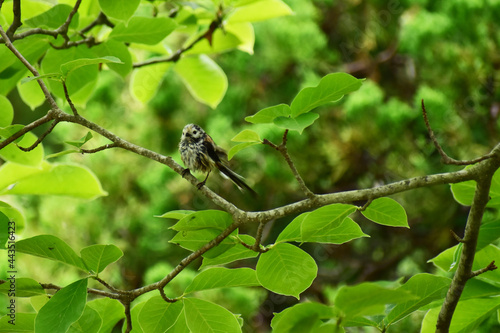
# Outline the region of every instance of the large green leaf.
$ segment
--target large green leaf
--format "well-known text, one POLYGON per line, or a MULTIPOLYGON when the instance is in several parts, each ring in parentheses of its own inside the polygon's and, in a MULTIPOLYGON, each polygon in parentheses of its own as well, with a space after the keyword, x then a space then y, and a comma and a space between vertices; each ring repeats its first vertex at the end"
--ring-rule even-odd
POLYGON ((226 288, 240 286, 261 286, 257 279, 255 270, 248 268, 229 269, 222 267, 213 267, 215 268, 210 268, 200 273, 195 277, 190 285, 186 288, 185 293, 189 293, 197 291, 218 288, 226 288))
MULTIPOLYGON (((46 295, 46 292, 38 282, 30 278, 15 278, 14 281, 7 279, 7 282, 0 285, 0 293, 8 295, 14 291, 16 297, 31 297, 39 295, 46 295), (16 285, 12 286, 13 281, 16 285)), ((9 275, 6 276, 9 277, 9 275)))
POLYGON ((303 332, 317 332, 318 328, 322 323, 322 320, 333 318, 336 314, 333 308, 323 304, 312 302, 307 302, 303 303, 300 303, 286 309, 279 313, 276 313, 273 318, 271 324, 274 333, 303 332))
POLYGON ((256 124, 261 123, 273 123, 274 119, 281 117, 287 117, 291 115, 291 111, 290 107, 286 104, 281 104, 274 106, 263 109, 259 111, 255 114, 244 119, 248 122, 256 124))
POLYGON ((404 285, 397 289, 403 291, 408 292, 418 297, 417 299, 413 299, 400 303, 393 308, 392 309, 384 320, 384 322, 388 325, 398 321, 427 304, 435 300, 444 298, 451 282, 449 278, 437 276, 429 274, 417 274, 410 278, 404 285))
POLYGON ((278 294, 294 296, 298 299, 300 294, 311 285, 317 274, 318 268, 313 258, 308 254, 299 248, 287 243, 281 243, 275 245, 268 251, 261 255, 256 267, 257 275, 259 281, 263 287, 278 294))
MULTIPOLYGON (((178 232, 169 242, 176 244, 182 247, 191 251, 195 251, 199 249, 217 237, 221 232, 220 230, 212 228, 206 228, 206 229, 183 231, 178 232)), ((235 245, 236 241, 232 237, 228 237, 222 241, 219 245, 211 249, 202 255, 205 257, 213 258, 223 253, 235 245)), ((235 230, 232 235, 237 235, 237 230, 235 230)))
POLYGON ((294 99, 291 104, 292 115, 294 118, 319 106, 327 103, 337 101, 342 98, 346 94, 355 91, 361 87, 362 81, 346 73, 333 73, 327 75, 321 79, 320 83, 315 87, 308 87, 301 90, 294 99))
POLYGON ((120 320, 125 317, 123 309, 123 305, 117 300, 108 298, 102 298, 89 301, 87 305, 97 311, 102 319, 102 323, 100 331, 102 333, 107 332, 111 332, 116 323, 120 320))
POLYGON ((81 317, 84 311, 87 298, 87 278, 79 280, 65 287, 57 292, 40 310, 35 320, 35 331, 41 333, 65 333, 71 325, 81 317))
POLYGON ((409 228, 408 223, 407 216, 405 211, 403 207, 396 201, 390 198, 384 197, 373 200, 366 209, 360 212, 366 217, 376 223, 383 225, 397 227, 405 227, 409 228))
MULTIPOLYGON (((454 197, 457 202, 465 206, 469 206, 471 205, 476 187, 476 182, 472 180, 473 181, 469 181, 453 184, 451 185, 451 189, 454 197)), ((497 170, 494 174, 492 180, 490 190, 490 199, 488 202, 487 207, 500 208, 500 170, 497 170)))
POLYGON ((128 48, 125 43, 110 39, 94 47, 93 46, 93 50, 99 57, 111 56, 115 57, 121 60, 121 63, 116 63, 110 62, 106 64, 110 69, 114 71, 120 75, 124 78, 132 71, 132 57, 128 48))
POLYGON ((158 17, 154 18, 135 16, 130 19, 127 23, 122 22, 116 25, 109 36, 112 39, 123 42, 153 45, 158 43, 171 33, 177 26, 174 20, 166 17, 158 17))
POLYGON ((387 304, 397 304, 418 298, 405 290, 395 290, 382 287, 374 283, 370 283, 366 282, 355 286, 346 286, 339 289, 334 302, 335 306, 342 311, 345 316, 351 318, 359 316, 382 314, 387 304))
POLYGON ((251 2, 243 6, 237 6, 235 10, 231 14, 228 19, 228 22, 232 23, 241 22, 253 22, 260 21, 282 16, 289 15, 293 13, 291 9, 283 1, 277 0, 264 0, 260 1, 251 2))
POLYGON ((128 20, 134 13, 140 4, 140 0, 129 0, 125 1, 107 0, 99 0, 99 4, 103 13, 110 17, 120 20, 128 20))
POLYGON ((16 250, 20 253, 25 253, 31 255, 49 259, 59 261, 74 266, 86 272, 87 270, 82 260, 73 250, 69 245, 60 239, 52 235, 39 235, 29 238, 20 240, 16 242, 16 250))
POLYGON ((52 164, 45 163, 42 169, 30 168, 20 168, 12 164, 6 165, 0 169, 0 175, 5 177, 6 185, 13 184, 1 192, 3 194, 24 194, 47 195, 59 195, 70 196, 83 199, 93 199, 107 194, 102 188, 99 181, 92 171, 83 166, 67 164, 52 164))
MULTIPOLYGON (((253 258, 258 257, 258 252, 253 251, 244 246, 238 243, 221 254, 217 256, 212 258, 204 257, 203 262, 200 269, 204 268, 208 266, 221 265, 244 259, 253 258)), ((255 239, 251 236, 242 234, 237 237, 250 246, 255 243, 255 239)))
POLYGON ((170 68, 173 64, 164 62, 146 66, 141 67, 133 71, 129 89, 132 96, 137 100, 145 104, 152 99, 155 95, 165 74, 170 68))
MULTIPOLYGON (((27 26, 33 28, 39 28, 55 29, 61 26, 67 19, 69 15, 73 8, 69 5, 65 4, 59 4, 52 7, 46 11, 36 16, 26 20, 25 19, 23 23, 27 26)), ((70 28, 76 28, 78 24, 79 15, 77 11, 70 24, 70 28)))
POLYGON ((221 231, 225 229, 233 223, 232 216, 228 213, 223 211, 217 210, 203 210, 205 211, 200 211, 190 214, 179 220, 176 224, 170 228, 177 231, 188 231, 204 229, 216 229, 221 231))
MULTIPOLYGON (((25 333, 29 333, 34 332, 34 324, 36 313, 25 313, 17 312, 15 322, 15 332, 25 333)), ((5 315, 0 318, 0 333, 9 333, 13 332, 13 326, 12 321, 11 323, 12 319, 9 315, 5 315)))
POLYGON ((183 308, 182 302, 168 303, 160 296, 154 296, 145 303, 138 315, 138 320, 144 332, 164 332, 174 324, 178 318, 183 308))
POLYGON ((98 311, 89 306, 85 306, 84 312, 78 320, 71 325, 67 332, 68 333, 99 333, 103 320, 99 314, 98 311))
POLYGON ((11 125, 13 118, 14 114, 12 105, 8 99, 4 96, 0 95, 0 127, 5 127, 11 125))
POLYGON ((235 315, 234 315, 226 309, 216 304, 204 300, 193 298, 185 298, 183 301, 187 326, 192 333, 221 332, 241 332, 241 327, 235 315))
POLYGON ((34 80, 30 82, 27 82, 23 84, 22 81, 17 83, 17 89, 22 100, 26 104, 33 110, 43 104, 45 100, 45 96, 40 88, 39 83, 34 80))
MULTIPOLYGON (((454 312, 450 327, 450 332, 457 333, 464 333, 475 332, 475 330, 485 319, 490 317, 496 313, 500 307, 500 297, 492 297, 488 298, 477 298, 461 301, 460 300, 454 312)), ((437 320, 441 307, 437 307, 430 310, 426 315, 422 323, 420 333, 435 333, 437 320)))
POLYGON ((123 256, 123 252, 116 246, 111 244, 112 245, 93 245, 85 248, 81 250, 80 254, 83 261, 88 269, 96 273, 99 273, 111 263, 116 261, 123 256))
POLYGON ((179 75, 193 97, 200 102, 208 105, 212 108, 216 108, 217 106, 222 100, 226 92, 228 84, 227 77, 223 71, 212 59, 205 55, 201 55, 194 57, 184 57, 176 63, 174 70, 179 75))
POLYGON ((121 60, 113 56, 105 56, 98 58, 81 58, 67 62, 61 65, 60 70, 64 77, 68 76, 72 72, 79 68, 86 66, 107 63, 113 63, 124 64, 121 60))
POLYGON ((307 242, 317 242, 324 243, 341 244, 356 238, 368 236, 362 232, 358 224, 351 219, 346 217, 356 211, 356 207, 352 205, 342 204, 333 204, 319 208, 312 212, 304 218, 301 224, 301 229, 302 241, 307 242))
POLYGON ((310 113, 300 114, 296 118, 286 117, 278 117, 273 120, 274 124, 278 126, 283 128, 298 131, 300 135, 305 128, 311 126, 319 117, 318 113, 308 112, 310 113))
POLYGON ((301 231, 302 223, 306 217, 311 213, 307 212, 301 214, 289 223, 283 231, 279 235, 275 243, 288 242, 292 241, 297 242, 302 242, 302 236, 301 231))
MULTIPOLYGON (((23 151, 18 148, 15 143, 10 143, 0 151, 0 157, 5 160, 13 162, 19 164, 31 166, 39 166, 43 160, 44 152, 43 145, 39 144, 37 147, 30 151, 26 152, 23 151)), ((37 138, 35 135, 28 131, 23 137, 17 144, 18 145, 25 148, 29 147, 36 142, 37 138)))
MULTIPOLYGON (((10 224, 15 228, 15 234, 21 234, 25 226, 25 218, 24 214, 20 210, 13 206, 5 202, 0 201, 0 213, 3 213, 7 217, 8 221, 14 222, 10 224)), ((5 227, 4 232, 8 231, 7 226, 5 227)), ((1 246, 5 243, 0 243, 1 246)))
POLYGON ((230 160, 239 152, 245 149, 255 145, 259 145, 261 143, 259 142, 243 142, 245 143, 238 144, 232 147, 231 148, 228 152, 228 160, 230 160))

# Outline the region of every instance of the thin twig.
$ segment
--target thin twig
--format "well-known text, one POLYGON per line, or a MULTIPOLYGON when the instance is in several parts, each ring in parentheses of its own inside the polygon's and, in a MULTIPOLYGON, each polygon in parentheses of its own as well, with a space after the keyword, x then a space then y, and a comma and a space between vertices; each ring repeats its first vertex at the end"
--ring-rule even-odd
POLYGON ((465 241, 460 237, 452 230, 450 230, 451 233, 454 238, 457 242, 462 243, 465 241))
MULTIPOLYGON (((6 34, 1 25, 0 26, 0 34, 2 37, 6 46, 25 66, 34 76, 41 76, 38 72, 24 57, 14 46, 11 42, 9 38, 6 34)), ((45 98, 49 103, 52 109, 58 109, 57 103, 55 101, 52 97, 47 87, 41 78, 37 80, 37 81, 44 94, 45 98)))
POLYGON ((22 25, 21 18, 21 7, 20 0, 14 0, 13 3, 13 21, 6 33, 9 38, 11 38, 14 34, 17 29, 22 25))
POLYGON ((63 90, 64 88, 65 97, 70 106, 71 109, 74 115, 77 116, 79 115, 77 110, 72 101, 69 95, 65 80, 62 80, 63 90))
POLYGON ((30 146, 25 148, 18 145, 17 146, 19 149, 25 152, 31 151, 32 150, 38 146, 44 139, 55 127, 58 123, 59 122, 56 118, 56 120, 54 120, 49 128, 30 146))
POLYGON ((300 175, 293 162, 290 156, 286 145, 287 141, 288 129, 286 129, 283 135, 282 142, 279 146, 275 144, 266 139, 264 139, 262 143, 270 146, 279 152, 283 156, 299 185, 304 194, 310 199, 315 198, 315 194, 309 189, 300 175))
POLYGON ((455 165, 468 165, 475 164, 484 160, 491 158, 492 156, 491 154, 487 154, 475 159, 471 160, 457 160, 452 158, 447 155, 438 142, 432 129, 430 125, 426 109, 425 108, 424 101, 422 98, 421 104, 423 116, 425 123, 427 129, 431 140, 441 156, 444 164, 455 165))
POLYGON ((110 143, 112 144, 108 144, 92 149, 86 149, 80 148, 80 153, 85 154, 90 154, 102 151, 104 150, 118 147, 119 146, 115 143, 110 143))
POLYGON ((104 286, 109 290, 115 293, 122 293, 124 292, 118 289, 117 289, 109 284, 105 281, 100 278, 96 275, 97 276, 92 276, 92 277, 104 286))
POLYGON ((265 228, 266 223, 262 222, 261 222, 258 227, 255 239, 255 242, 251 249, 257 252, 265 252, 269 249, 263 248, 265 249, 261 248, 261 244, 263 232, 264 226, 265 228))
POLYGON ((174 303, 178 301, 179 299, 176 298, 172 299, 166 296, 166 295, 163 288, 160 288, 158 289, 162 298, 168 303, 174 303))
POLYGON ((0 142, 0 150, 7 146, 9 144, 13 142, 25 134, 38 127, 50 121, 55 118, 54 117, 53 112, 49 111, 44 117, 40 118, 33 122, 25 126, 17 132, 12 135, 4 140, 0 142))
POLYGON ((221 25, 219 17, 212 22, 206 32, 201 35, 188 45, 179 49, 171 55, 167 57, 161 58, 155 58, 151 59, 141 62, 133 64, 133 68, 137 68, 158 63, 169 62, 176 62, 180 59, 181 55, 195 46, 199 42, 204 39, 208 39, 211 44, 211 39, 215 30, 221 25))
POLYGON ((495 261, 492 261, 489 265, 483 268, 472 272, 470 276, 470 278, 476 277, 477 276, 486 272, 495 270, 498 268, 495 264, 495 261))

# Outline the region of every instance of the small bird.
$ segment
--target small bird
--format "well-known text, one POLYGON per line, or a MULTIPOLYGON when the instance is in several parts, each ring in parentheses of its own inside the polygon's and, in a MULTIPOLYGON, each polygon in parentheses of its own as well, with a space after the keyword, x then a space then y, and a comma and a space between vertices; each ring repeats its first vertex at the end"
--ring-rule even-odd
POLYGON ((224 175, 230 179, 241 189, 246 189, 255 196, 256 192, 243 181, 243 177, 233 171, 226 166, 227 160, 227 154, 225 150, 216 145, 212 138, 199 126, 195 124, 189 124, 184 127, 179 145, 179 150, 182 161, 187 168, 183 171, 182 175, 185 176, 190 170, 203 172, 207 173, 206 178, 201 182, 197 184, 199 190, 206 182, 211 171, 215 166, 224 175))

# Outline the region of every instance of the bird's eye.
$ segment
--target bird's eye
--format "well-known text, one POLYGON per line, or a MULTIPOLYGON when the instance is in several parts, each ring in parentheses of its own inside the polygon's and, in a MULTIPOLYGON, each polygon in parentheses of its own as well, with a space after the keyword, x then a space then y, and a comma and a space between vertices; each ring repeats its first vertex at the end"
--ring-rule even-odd
POLYGON ((196 129, 195 131, 194 129, 193 134, 195 134, 196 136, 197 132, 196 129))

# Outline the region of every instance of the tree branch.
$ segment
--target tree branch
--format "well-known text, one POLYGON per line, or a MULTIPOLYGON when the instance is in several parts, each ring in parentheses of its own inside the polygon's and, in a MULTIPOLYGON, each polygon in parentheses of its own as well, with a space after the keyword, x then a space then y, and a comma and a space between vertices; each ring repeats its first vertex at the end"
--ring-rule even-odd
POLYGON ((495 261, 492 261, 489 265, 483 268, 472 272, 470 278, 472 278, 487 272, 490 271, 496 270, 498 268, 495 264, 495 261))
POLYGON ((32 150, 37 147, 50 132, 54 129, 58 122, 58 120, 54 120, 49 128, 30 146, 25 148, 26 147, 16 146, 21 150, 25 152, 31 151, 32 150))
POLYGON ((13 21, 6 33, 9 38, 11 38, 14 34, 17 29, 22 25, 21 18, 21 7, 20 0, 14 0, 13 3, 13 21))
POLYGON ((471 160, 457 160, 452 158, 447 155, 438 142, 432 129, 429 122, 426 109, 425 108, 424 101, 422 98, 421 104, 423 116, 430 138, 438 151, 442 158, 443 163, 453 165, 468 165, 475 164, 484 160, 491 158, 492 156, 491 154, 487 154, 475 159, 471 160))
POLYGON ((476 180, 477 183, 472 203, 465 230, 464 237, 462 241, 463 245, 462 251, 455 275, 453 279, 438 317, 436 328, 436 332, 441 333, 448 333, 453 315, 467 281, 474 276, 472 269, 480 227, 484 212, 489 199, 489 192, 493 175, 500 165, 500 161, 497 154, 497 146, 493 151, 494 157, 476 165, 478 176, 476 180))
POLYGON ((288 129, 286 129, 283 136, 282 142, 280 145, 276 145, 265 138, 262 143, 268 145, 276 150, 281 153, 287 163, 298 183, 301 189, 305 195, 309 198, 314 198, 315 195, 306 185, 295 166, 290 156, 286 145, 287 141, 288 129))

